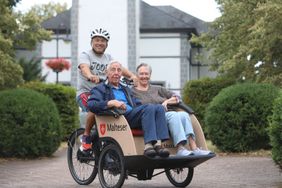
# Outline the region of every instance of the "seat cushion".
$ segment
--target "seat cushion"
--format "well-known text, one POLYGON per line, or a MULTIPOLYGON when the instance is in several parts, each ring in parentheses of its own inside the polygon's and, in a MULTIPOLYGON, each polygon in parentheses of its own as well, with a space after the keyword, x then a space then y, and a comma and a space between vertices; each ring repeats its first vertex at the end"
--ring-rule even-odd
POLYGON ((131 129, 133 136, 143 136, 143 134, 144 134, 142 129, 131 129))

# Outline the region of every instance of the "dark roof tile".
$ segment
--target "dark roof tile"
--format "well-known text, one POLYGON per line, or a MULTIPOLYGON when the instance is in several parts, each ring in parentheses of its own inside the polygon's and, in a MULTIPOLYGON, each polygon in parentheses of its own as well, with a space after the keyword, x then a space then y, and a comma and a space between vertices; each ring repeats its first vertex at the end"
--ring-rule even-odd
MULTIPOLYGON (((171 6, 152 6, 142 1, 141 0, 140 30, 142 32, 192 32, 196 34, 207 31, 207 23, 199 19, 177 9, 171 6)), ((54 17, 51 18, 43 22, 42 25, 45 29, 54 30, 52 31, 57 32, 70 31, 71 25, 70 27, 71 19, 71 9, 63 12, 54 17)))

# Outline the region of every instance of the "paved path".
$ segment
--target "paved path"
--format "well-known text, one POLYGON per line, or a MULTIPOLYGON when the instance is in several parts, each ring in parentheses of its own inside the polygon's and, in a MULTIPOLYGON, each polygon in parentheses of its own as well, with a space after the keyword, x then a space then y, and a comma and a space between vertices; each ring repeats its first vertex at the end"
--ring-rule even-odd
MULTIPOLYGON (((194 176, 189 188, 202 188, 206 187, 211 188, 282 188, 282 174, 274 164, 271 158, 267 157, 254 157, 232 156, 218 156, 203 163, 194 169, 194 176)), ((72 178, 69 172, 66 159, 66 149, 64 147, 55 153, 54 157, 32 160, 0 160, 0 188, 24 188, 28 187, 37 188, 79 188, 86 187, 76 184, 72 178)), ((162 188, 174 187, 169 182, 164 174, 152 178, 152 180, 144 181, 137 181, 136 179, 129 177, 125 182, 123 187, 128 188, 141 188, 145 187, 162 188)), ((93 183, 88 186, 87 187, 100 187, 98 178, 96 178, 93 183)))

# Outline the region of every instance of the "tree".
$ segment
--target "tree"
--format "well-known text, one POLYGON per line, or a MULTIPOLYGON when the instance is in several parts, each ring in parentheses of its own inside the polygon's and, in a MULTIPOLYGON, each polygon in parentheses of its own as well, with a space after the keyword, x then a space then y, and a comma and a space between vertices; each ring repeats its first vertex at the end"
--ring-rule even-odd
POLYGON ((62 4, 58 3, 50 2, 48 4, 36 5, 32 6, 28 13, 30 13, 34 14, 38 16, 41 22, 42 22, 50 18, 55 16, 60 13, 66 10, 67 10, 67 3, 62 4))
POLYGON ((51 40, 51 36, 52 32, 48 31, 41 27, 41 23, 46 20, 52 17, 57 15, 57 14, 66 10, 67 8, 67 4, 65 3, 63 4, 51 2, 47 4, 37 5, 32 6, 30 10, 27 13, 17 12, 14 13, 17 19, 19 30, 18 28, 18 32, 16 36, 17 38, 15 45, 29 49, 33 49, 37 44, 39 42, 43 40, 51 40))
POLYGON ((216 0, 220 7, 222 15, 211 24, 211 28, 209 32, 193 40, 200 43, 211 50, 211 58, 214 63, 213 63, 211 68, 218 71, 220 73, 227 74, 237 79, 243 78, 249 80, 260 82, 281 78, 282 70, 282 36, 282 0, 247 0, 243 1, 239 0, 216 0))
POLYGON ((13 58, 14 54, 13 45, 13 37, 14 33, 12 32, 17 29, 17 25, 16 20, 11 10, 12 5, 16 3, 16 1, 0 0, 0 90, 7 88, 11 88, 15 87, 23 81, 22 79, 22 75, 23 73, 21 68, 18 64, 14 63, 14 59, 13 58))
MULTIPOLYGON (((33 50, 40 41, 51 39, 51 31, 48 31, 41 27, 42 20, 47 19, 47 17, 43 17, 44 13, 41 15, 35 10, 39 10, 39 8, 30 11, 24 14, 20 12, 14 12, 13 9, 20 0, 0 0, 0 89, 4 89, 14 87, 23 82, 22 75, 23 77, 23 71, 20 65, 16 64, 15 55, 15 47, 19 47, 28 49, 33 50)), ((45 7, 46 11, 48 10, 48 15, 51 16, 57 13, 66 9, 66 5, 50 4, 47 10, 48 4, 41 7, 45 7)))

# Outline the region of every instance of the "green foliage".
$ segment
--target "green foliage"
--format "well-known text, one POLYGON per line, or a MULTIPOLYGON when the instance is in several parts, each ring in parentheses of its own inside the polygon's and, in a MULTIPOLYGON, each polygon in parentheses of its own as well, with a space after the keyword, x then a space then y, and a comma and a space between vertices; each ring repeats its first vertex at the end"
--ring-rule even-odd
POLYGON ((282 73, 275 75, 271 77, 267 77, 266 79, 261 82, 265 83, 272 83, 272 84, 281 88, 282 88, 282 73))
POLYGON ((66 10, 67 9, 67 5, 66 3, 62 5, 60 3, 56 3, 50 2, 51 3, 40 5, 36 5, 32 7, 31 8, 27 13, 23 13, 19 12, 14 13, 16 17, 17 17, 19 30, 17 30, 16 39, 18 40, 14 40, 15 44, 15 46, 18 46, 26 48, 32 50, 35 46, 36 48, 37 43, 42 41, 43 40, 51 40, 51 37, 52 31, 48 31, 44 29, 41 25, 42 22, 52 17, 57 15, 57 14, 66 10))
POLYGON ((272 110, 273 102, 278 95, 279 89, 271 84, 258 84, 247 83, 243 84, 237 84, 224 89, 212 100, 207 109, 205 115, 205 123, 209 137, 214 144, 222 151, 241 152, 269 148, 269 138, 267 132, 269 125, 267 120, 268 116, 272 114, 272 110))
POLYGON ((275 100, 273 109, 273 113, 269 120, 270 123, 269 132, 272 149, 272 157, 276 164, 278 164, 282 170, 282 90, 280 93, 280 96, 275 100))
POLYGON ((17 1, 0 0, 0 90, 2 90, 6 88, 13 88, 17 86, 18 84, 22 83, 22 75, 23 73, 21 67, 17 64, 14 63, 13 54, 14 56, 13 43, 12 37, 13 35, 13 31, 17 29, 16 20, 15 22, 15 17, 12 15, 11 8, 15 3, 17 1))
POLYGON ((53 99, 58 109, 60 116, 62 128, 62 138, 65 139, 69 137, 70 133, 72 133, 74 129, 78 127, 79 126, 78 117, 78 108, 76 103, 75 100, 76 93, 75 89, 69 86, 65 86, 57 84, 47 84, 40 82, 31 82, 24 84, 23 87, 35 90, 48 96, 53 99))
POLYGON ((282 37, 282 0, 247 0, 243 1, 235 0, 217 0, 223 15, 217 19, 211 24, 211 28, 209 32, 201 36, 199 40, 196 41, 209 49, 212 49, 213 69, 218 71, 221 73, 227 73, 232 72, 237 79, 244 77, 247 81, 251 80, 252 81, 261 82, 266 79, 271 80, 269 78, 281 73, 282 71, 282 37), (254 66, 259 62, 263 63, 259 66, 254 66))
POLYGON ((24 81, 44 81, 47 75, 47 74, 43 76, 41 74, 41 61, 40 59, 32 58, 31 60, 27 61, 26 59, 22 58, 18 60, 18 64, 19 63, 23 70, 23 77, 24 81))
POLYGON ((30 13, 30 12, 23 14, 19 12, 18 13, 14 13, 15 17, 17 17, 18 27, 19 29, 15 31, 15 34, 13 39, 14 43, 14 46, 24 48, 31 50, 34 50, 37 44, 42 41, 45 40, 51 40, 51 36, 52 32, 50 31, 45 30, 41 25, 41 21, 39 17, 34 13, 30 13))
POLYGON ((201 125, 205 133, 207 133, 205 129, 204 120, 204 115, 206 108, 211 100, 224 88, 229 86, 235 83, 235 81, 222 77, 218 77, 214 79, 210 78, 203 78, 199 80, 193 80, 186 83, 182 94, 183 102, 188 105, 194 110, 201 125))
POLYGON ((12 58, 8 55, 0 51, 0 90, 11 88, 15 88, 15 87, 23 82, 22 75, 23 75, 23 71, 21 67, 18 64, 14 63, 12 58))
POLYGON ((8 0, 9 6, 10 7, 16 6, 16 4, 20 1, 22 0, 8 0))
POLYGON ((11 90, 0 91, 0 114, 1 118, 0 125, 0 156, 5 157, 30 157, 49 156, 57 150, 60 144, 61 138, 61 134, 59 117, 57 109, 54 103, 50 98, 32 90, 22 89, 15 89, 11 90))
POLYGON ((12 9, 16 4, 19 0, 0 0, 0 90, 11 88, 13 88, 22 83, 23 81, 22 77, 23 73, 22 69, 19 65, 15 63, 14 56, 15 56, 14 47, 18 46, 26 48, 31 49, 35 48, 36 44, 42 40, 50 38, 51 33, 43 29, 40 25, 39 19, 33 16, 28 14, 25 16, 18 14, 13 13, 12 9))
POLYGON ((12 57, 14 54, 13 48, 12 43, 13 45, 13 31, 17 30, 17 24, 14 16, 12 13, 10 5, 14 3, 7 1, 9 0, 0 0, 0 52, 3 52, 1 53, 6 54, 12 57))
POLYGON ((62 12, 67 10, 67 3, 62 4, 58 3, 50 2, 48 4, 36 5, 32 6, 28 13, 30 13, 34 14, 38 16, 41 22, 42 22, 50 18, 54 17, 58 14, 62 12))

